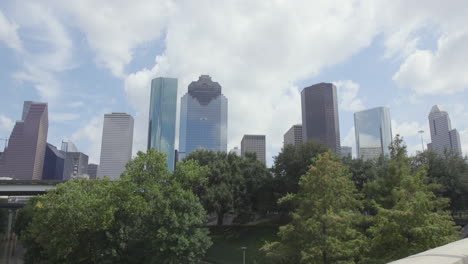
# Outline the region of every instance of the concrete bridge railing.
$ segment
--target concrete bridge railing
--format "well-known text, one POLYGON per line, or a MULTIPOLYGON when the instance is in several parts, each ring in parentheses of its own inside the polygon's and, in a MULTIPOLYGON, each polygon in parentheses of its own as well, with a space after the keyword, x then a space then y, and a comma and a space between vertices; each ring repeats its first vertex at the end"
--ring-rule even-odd
POLYGON ((468 264, 468 238, 467 238, 443 246, 428 250, 418 254, 414 255, 390 263, 393 264, 468 264))

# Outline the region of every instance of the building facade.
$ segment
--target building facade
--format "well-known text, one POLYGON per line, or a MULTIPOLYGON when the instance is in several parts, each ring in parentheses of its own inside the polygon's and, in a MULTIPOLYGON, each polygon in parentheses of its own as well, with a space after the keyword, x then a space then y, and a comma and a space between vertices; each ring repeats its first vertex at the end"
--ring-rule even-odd
POLYGON ((227 128, 228 100, 221 92, 221 87, 218 82, 213 82, 210 76, 206 75, 200 75, 199 80, 191 83, 188 87, 188 92, 181 99, 180 124, 179 147, 179 156, 182 158, 194 151, 199 149, 227 152, 227 128))
POLYGON ((2 157, 2 165, 0 168, 0 177, 8 177, 20 180, 38 180, 42 179, 47 142, 48 124, 48 107, 47 103, 42 103, 28 101, 24 102, 22 120, 16 122, 8 142, 8 145, 2 157))
POLYGON ((89 164, 88 163, 88 168, 87 173, 89 177, 89 179, 96 179, 97 175, 98 165, 96 164, 91 164, 93 163, 89 164))
POLYGON ((255 153, 258 160, 264 164, 266 164, 266 136, 264 135, 244 135, 241 142, 241 156, 244 157, 248 153, 255 153))
POLYGON ((288 145, 293 145, 297 147, 298 146, 301 144, 302 144, 302 125, 300 124, 296 125, 293 125, 284 135, 284 142, 283 140, 284 147, 288 145))
POLYGON ((456 129, 452 129, 451 122, 450 118, 447 112, 442 109, 439 105, 434 105, 428 117, 431 136, 431 143, 427 145, 429 150, 439 154, 440 155, 444 155, 445 152, 452 152, 459 155, 462 155, 461 143, 459 133, 456 129))
POLYGON ((355 130, 357 153, 357 157, 365 160, 378 158, 382 155, 389 155, 389 147, 392 142, 392 135, 390 111, 387 107, 377 107, 374 108, 358 112, 354 114, 355 130))
POLYGON ((66 156, 64 165, 63 176, 63 180, 77 179, 88 178, 87 171, 88 173, 88 157, 87 155, 80 152, 66 152, 66 156))
POLYGON ((175 146, 174 148, 175 140, 177 101, 177 79, 173 78, 160 78, 152 79, 151 88, 151 93, 149 115, 148 142, 148 149, 153 148, 160 152, 165 153, 167 157, 167 165, 169 170, 173 171, 175 162, 175 146))
POLYGON ((63 180, 64 165, 66 157, 66 153, 58 149, 53 145, 48 143, 46 148, 44 164, 43 171, 42 180, 63 180))
POLYGON ((335 85, 331 83, 319 83, 303 89, 301 93, 302 119, 302 137, 303 141, 315 140, 324 144, 334 151, 336 154, 340 154, 340 137, 339 120, 337 100, 337 93, 335 85))
POLYGON ((240 148, 236 146, 237 147, 232 148, 229 152, 229 153, 233 153, 238 156, 240 157, 241 155, 241 150, 240 148))
POLYGON ((134 121, 133 117, 125 113, 113 113, 109 114, 105 114, 104 119, 101 148, 100 163, 98 170, 98 178, 108 177, 112 180, 118 180, 125 169, 126 164, 131 158, 132 153, 133 137, 134 121))

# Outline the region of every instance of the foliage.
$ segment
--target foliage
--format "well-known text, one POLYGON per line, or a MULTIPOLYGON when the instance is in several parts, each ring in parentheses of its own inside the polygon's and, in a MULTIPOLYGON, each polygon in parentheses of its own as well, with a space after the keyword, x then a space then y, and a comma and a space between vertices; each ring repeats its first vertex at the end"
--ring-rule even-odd
POLYGON ((455 153, 448 152, 443 155, 438 155, 436 152, 426 151, 419 154, 415 157, 411 159, 413 171, 424 167, 427 168, 428 177, 430 182, 438 184, 442 187, 438 190, 436 190, 436 194, 451 199, 450 208, 453 213, 460 212, 468 210, 468 160, 455 153))
POLYGON ((207 229, 199 226, 205 222, 206 214, 197 197, 189 190, 183 188, 184 184, 180 182, 167 171, 164 154, 159 153, 152 149, 145 153, 139 152, 137 157, 129 162, 121 180, 113 182, 107 179, 101 180, 74 180, 58 185, 56 189, 31 201, 22 214, 25 220, 31 215, 29 223, 20 228, 21 238, 27 248, 26 263, 197 263, 211 244, 207 229))
POLYGON ((274 159, 274 163, 272 170, 275 177, 275 188, 277 199, 289 193, 297 193, 299 180, 301 176, 305 174, 312 162, 312 159, 328 150, 327 146, 315 141, 307 141, 298 146, 290 145, 286 145, 278 155, 274 159))
POLYGON ((244 158, 239 157, 233 153, 216 152, 205 150, 198 150, 188 155, 183 162, 178 164, 176 171, 176 176, 180 166, 182 171, 189 162, 197 161, 200 165, 208 167, 208 171, 206 183, 201 184, 192 187, 194 191, 200 198, 206 210, 211 213, 215 213, 218 217, 218 225, 222 225, 224 216, 228 212, 233 211, 239 216, 243 216, 244 219, 239 218, 239 222, 247 222, 254 211, 266 211, 274 199, 264 195, 273 193, 265 189, 271 181, 271 176, 265 165, 256 160, 254 156, 248 156, 244 158))
POLYGON ((266 243, 262 249, 264 250, 274 263, 355 263, 360 254, 361 248, 365 241, 364 237, 356 228, 357 221, 361 218, 359 210, 361 206, 356 190, 350 178, 350 174, 337 158, 331 152, 327 152, 314 159, 313 164, 304 176, 300 178, 298 194, 289 194, 282 198, 281 202, 291 200, 295 206, 291 223, 281 227, 278 235, 281 239, 280 241, 266 243))
POLYGON ((423 167, 412 173, 404 141, 398 135, 391 146, 391 158, 388 164, 387 173, 373 182, 366 184, 365 188, 367 196, 375 208, 376 214, 373 220, 373 224, 368 230, 371 238, 369 254, 369 258, 365 263, 384 263, 448 243, 456 239, 456 232, 451 216, 445 209, 449 203, 447 199, 437 197, 433 191, 438 187, 433 184, 427 184, 427 170, 423 167))

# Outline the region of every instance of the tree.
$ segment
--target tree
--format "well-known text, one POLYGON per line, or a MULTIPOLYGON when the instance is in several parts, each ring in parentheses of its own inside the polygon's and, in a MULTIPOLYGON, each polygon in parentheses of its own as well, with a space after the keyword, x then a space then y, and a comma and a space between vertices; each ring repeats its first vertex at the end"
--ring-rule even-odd
POLYGON ((448 200, 444 198, 438 198, 433 192, 438 186, 427 183, 427 170, 423 167, 414 172, 411 171, 410 163, 403 140, 397 135, 390 148, 391 152, 391 158, 388 164, 388 174, 365 186, 368 198, 374 206, 377 213, 373 220, 373 224, 368 230, 371 238, 368 263, 384 263, 448 243, 456 239, 456 230, 449 212, 445 210, 448 204, 448 200))
POLYGON ((267 211, 273 198, 268 196, 266 193, 273 193, 265 188, 270 185, 271 179, 271 175, 265 165, 256 160, 255 156, 249 155, 246 157, 239 157, 233 153, 216 152, 205 150, 199 150, 189 154, 178 166, 183 170, 188 163, 195 161, 200 165, 208 168, 208 173, 206 179, 203 184, 195 188, 194 192, 198 194, 206 210, 217 215, 218 225, 222 225, 225 214, 231 211, 235 212, 238 216, 237 220, 241 222, 245 222, 250 220, 253 212, 257 211, 267 211))
POLYGON ((422 168, 427 168, 428 177, 430 182, 438 184, 442 187, 435 191, 437 195, 451 199, 450 200, 450 208, 453 214, 468 210, 468 160, 455 153, 449 152, 442 155, 430 151, 426 151, 419 154, 415 157, 411 159, 412 165, 412 169, 416 171, 422 168))
POLYGON ((21 232, 21 237, 27 248, 26 263, 197 263, 211 244, 206 228, 200 227, 205 223, 206 214, 197 197, 189 190, 183 188, 184 184, 176 179, 167 169, 164 155, 152 149, 145 153, 139 152, 137 157, 129 162, 121 180, 113 182, 107 179, 99 180, 74 180, 58 185, 56 189, 31 201, 22 217, 26 220, 21 232))
POLYGON ((280 202, 291 201, 295 206, 291 223, 281 227, 278 235, 281 240, 277 242, 268 242, 261 248, 274 263, 300 263, 304 264, 321 263, 325 264, 332 263, 354 263, 359 256, 365 238, 355 227, 361 215, 359 211, 361 206, 353 183, 350 179, 350 175, 346 168, 342 166, 340 161, 329 151, 315 158, 307 173, 300 178, 298 194, 289 194, 282 198, 280 202))
POLYGON ((275 178, 275 182, 277 189, 278 198, 283 196, 288 193, 297 193, 299 180, 301 176, 305 174, 312 162, 312 159, 328 150, 327 146, 315 141, 307 141, 298 146, 286 145, 278 155, 279 156, 274 157, 274 164, 272 168, 275 178))

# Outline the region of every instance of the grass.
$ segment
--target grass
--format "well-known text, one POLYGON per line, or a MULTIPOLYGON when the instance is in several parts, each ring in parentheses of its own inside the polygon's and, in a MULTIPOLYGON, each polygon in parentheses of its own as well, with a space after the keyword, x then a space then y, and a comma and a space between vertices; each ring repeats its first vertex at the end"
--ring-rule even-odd
POLYGON ((277 239, 276 234, 278 230, 278 226, 222 226, 220 227, 212 227, 210 228, 213 245, 208 251, 205 260, 210 263, 217 264, 237 264, 242 263, 242 251, 241 247, 247 247, 246 252, 246 263, 251 264, 261 264, 268 263, 263 252, 259 250, 263 245, 265 241, 272 241, 277 239))

